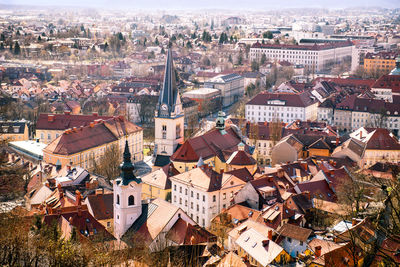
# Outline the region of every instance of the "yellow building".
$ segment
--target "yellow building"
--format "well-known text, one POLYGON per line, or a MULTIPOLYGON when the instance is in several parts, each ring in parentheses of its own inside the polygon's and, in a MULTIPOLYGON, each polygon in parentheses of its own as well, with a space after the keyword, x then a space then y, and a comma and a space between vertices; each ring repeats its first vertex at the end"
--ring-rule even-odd
POLYGON ((149 199, 160 198, 169 201, 171 198, 171 182, 169 178, 170 176, 175 175, 179 173, 173 166, 171 163, 161 168, 142 177, 142 199, 149 199))
POLYGON ((129 143, 130 149, 132 151, 133 161, 141 161, 143 158, 143 129, 121 117, 116 117, 105 121, 99 120, 92 122, 87 126, 77 128, 69 129, 48 145, 43 151, 43 158, 44 162, 55 165, 62 166, 68 165, 75 166, 79 166, 87 169, 93 167, 94 160, 98 160, 108 149, 112 149, 114 145, 121 151, 123 151, 126 139, 129 143))
POLYGON ((28 123, 24 121, 1 121, 0 124, 0 140, 4 140, 9 142, 12 141, 25 141, 29 140, 29 130, 28 123))
POLYGON ((367 53, 364 59, 364 70, 369 73, 375 72, 377 71, 381 71, 384 73, 389 73, 392 69, 396 67, 396 58, 397 54, 396 53, 384 52, 380 52, 376 54, 371 53, 367 53))

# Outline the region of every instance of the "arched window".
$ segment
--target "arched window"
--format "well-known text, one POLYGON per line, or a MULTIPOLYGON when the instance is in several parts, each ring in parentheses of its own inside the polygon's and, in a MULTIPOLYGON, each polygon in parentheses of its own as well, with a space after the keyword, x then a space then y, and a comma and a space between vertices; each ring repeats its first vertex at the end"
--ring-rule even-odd
POLYGON ((117 203, 119 206, 120 202, 120 197, 121 196, 117 195, 117 203))
POLYGON ((128 199, 128 205, 130 206, 135 205, 134 202, 134 196, 132 195, 130 195, 128 199))

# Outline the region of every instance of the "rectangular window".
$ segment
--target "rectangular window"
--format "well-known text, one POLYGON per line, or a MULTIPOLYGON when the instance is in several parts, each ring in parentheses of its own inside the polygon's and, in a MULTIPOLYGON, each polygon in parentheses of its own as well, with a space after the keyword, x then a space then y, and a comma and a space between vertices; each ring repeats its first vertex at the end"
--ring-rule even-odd
POLYGON ((203 195, 203 202, 205 202, 205 195, 203 195))
POLYGON ((199 193, 197 193, 197 198, 199 201, 199 193))
POLYGON ((216 195, 213 195, 213 202, 216 202, 216 195))

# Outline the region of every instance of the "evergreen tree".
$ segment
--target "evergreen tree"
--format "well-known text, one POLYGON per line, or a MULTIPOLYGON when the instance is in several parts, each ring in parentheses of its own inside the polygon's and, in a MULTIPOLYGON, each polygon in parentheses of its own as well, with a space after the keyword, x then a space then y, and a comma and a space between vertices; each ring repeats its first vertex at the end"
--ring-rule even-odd
POLYGON ((154 44, 158 46, 159 44, 158 38, 156 36, 155 41, 154 43, 156 43, 154 44))
POLYGON ((163 48, 162 46, 161 53, 161 54, 165 54, 164 46, 163 48))
POLYGON ((103 48, 104 53, 105 52, 108 50, 108 44, 106 41, 103 48))
POLYGON ((118 38, 119 40, 123 40, 124 39, 122 34, 120 31, 118 34, 118 38))
POLYGON ((5 35, 2 33, 0 36, 0 41, 5 41, 5 35))
POLYGON ((14 53, 15 55, 19 55, 21 52, 21 51, 18 41, 16 41, 14 47, 14 53))
POLYGON ((186 47, 191 49, 192 48, 192 44, 189 40, 186 45, 186 47))
POLYGON ((39 34, 38 38, 38 42, 41 42, 42 40, 41 36, 39 34))
POLYGON ((6 48, 4 48, 4 44, 2 41, 0 44, 0 51, 2 51, 6 48))

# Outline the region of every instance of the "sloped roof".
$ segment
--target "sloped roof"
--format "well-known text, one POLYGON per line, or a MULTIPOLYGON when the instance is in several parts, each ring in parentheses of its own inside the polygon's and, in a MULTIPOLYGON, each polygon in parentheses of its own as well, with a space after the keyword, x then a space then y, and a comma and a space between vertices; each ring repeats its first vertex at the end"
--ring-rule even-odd
POLYGON ((87 198, 88 201, 94 216, 97 220, 112 219, 113 217, 113 193, 103 194, 104 193, 100 194, 88 195, 87 198))
POLYGON ((388 129, 378 128, 376 130, 367 135, 367 136, 364 141, 366 144, 366 149, 379 150, 400 150, 400 144, 397 139, 388 129))
POLYGON ((261 234, 252 228, 250 228, 241 234, 237 240, 236 239, 236 244, 244 250, 262 266, 267 266, 274 261, 283 250, 284 249, 270 239, 269 241, 267 237, 261 234))
MULTIPOLYGON (((217 129, 213 129, 202 135, 186 140, 184 144, 169 158, 173 161, 184 162, 197 162, 201 156, 205 160, 215 156, 217 156, 223 161, 225 161, 223 154, 224 151, 232 153, 237 150, 237 145, 242 141, 241 139, 232 127, 227 127, 224 132, 217 129)), ((245 151, 249 152, 249 148, 246 144, 245 151)))
POLYGON ((233 152, 229 158, 226 162, 227 164, 234 165, 246 166, 249 165, 254 165, 257 163, 255 159, 250 155, 244 151, 239 150, 234 152, 233 152))
POLYGON ((44 150, 53 153, 53 154, 68 155, 74 154, 88 149, 112 142, 117 140, 124 136, 141 130, 141 128, 132 123, 121 118, 114 118, 107 120, 98 122, 90 126, 80 127, 76 129, 65 132, 47 146, 44 150))
POLYGON ((210 192, 221 189, 222 175, 221 175, 206 166, 192 169, 188 171, 171 177, 171 180, 174 181, 175 180, 181 183, 188 184, 192 186, 200 189, 204 191, 210 192))
POLYGON ((89 125, 89 123, 99 119, 106 120, 114 118, 110 116, 88 115, 82 115, 60 114, 52 114, 40 113, 37 120, 36 129, 39 130, 64 130, 75 127, 85 126, 89 125), (53 121, 49 121, 49 116, 52 116, 53 121))
POLYGON ((158 198, 148 203, 142 204, 142 212, 138 219, 136 220, 124 235, 122 239, 128 242, 137 241, 133 239, 135 234, 138 234, 142 241, 148 244, 152 242, 164 229, 167 224, 179 210, 179 208, 172 204, 164 200, 158 198))
POLYGON ((300 107, 306 107, 318 102, 318 100, 308 92, 296 93, 277 93, 261 92, 254 97, 249 101, 245 104, 248 105, 274 105, 272 104, 267 104, 268 101, 273 100, 279 100, 285 102, 285 106, 300 107))
POLYGON ((288 237, 301 241, 305 242, 308 239, 312 232, 312 230, 310 229, 305 228, 290 224, 286 223, 288 224, 284 224, 279 230, 279 234, 283 236, 288 237))

